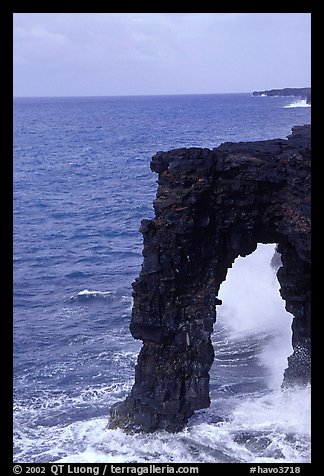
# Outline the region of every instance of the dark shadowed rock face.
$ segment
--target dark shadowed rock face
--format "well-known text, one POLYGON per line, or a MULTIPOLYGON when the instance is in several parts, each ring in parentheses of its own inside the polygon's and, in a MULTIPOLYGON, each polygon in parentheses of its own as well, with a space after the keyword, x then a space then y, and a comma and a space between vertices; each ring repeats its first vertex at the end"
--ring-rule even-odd
POLYGON ((155 219, 142 221, 140 229, 144 238, 143 263, 140 275, 133 284, 134 301, 131 324, 131 334, 144 342, 136 368, 135 383, 130 394, 125 401, 117 404, 111 409, 109 428, 122 427, 127 430, 152 432, 158 429, 164 429, 172 432, 181 430, 195 410, 209 406, 209 371, 215 355, 210 337, 216 318, 216 306, 222 304, 217 298, 220 285, 225 279, 228 269, 239 255, 245 256, 253 252, 259 243, 276 243, 282 262, 277 274, 286 308, 294 317, 292 328, 294 353, 290 356, 284 379, 285 383, 308 383, 310 377, 310 125, 294 128, 288 139, 277 139, 259 142, 225 143, 214 149, 186 148, 157 153, 152 159, 151 170, 159 174, 157 195, 154 203, 155 219))

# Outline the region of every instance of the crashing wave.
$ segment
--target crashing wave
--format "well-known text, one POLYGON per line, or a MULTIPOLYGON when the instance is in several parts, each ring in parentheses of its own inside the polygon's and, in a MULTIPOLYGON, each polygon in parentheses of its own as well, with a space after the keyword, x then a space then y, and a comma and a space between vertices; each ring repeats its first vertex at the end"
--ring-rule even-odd
POLYGON ((301 100, 295 101, 293 102, 288 105, 284 106, 284 108, 298 108, 303 107, 301 108, 307 107, 311 107, 311 105, 307 103, 307 100, 305 99, 299 99, 301 100))

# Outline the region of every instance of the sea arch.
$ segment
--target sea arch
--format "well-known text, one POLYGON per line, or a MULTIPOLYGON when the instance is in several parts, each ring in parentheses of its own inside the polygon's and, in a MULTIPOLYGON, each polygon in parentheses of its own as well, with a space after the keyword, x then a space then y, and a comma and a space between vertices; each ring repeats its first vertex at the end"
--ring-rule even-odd
POLYGON ((226 278, 227 271, 237 257, 250 255, 260 243, 276 243, 283 263, 277 273, 281 295, 286 303, 286 308, 294 317, 292 327, 293 354, 289 357, 283 385, 292 383, 305 384, 310 380, 310 126, 294 127, 288 139, 241 143, 226 143, 214 149, 186 148, 157 153, 152 159, 151 170, 159 174, 157 195, 154 203, 155 219, 142 221, 140 230, 144 237, 143 262, 140 274, 133 284, 134 301, 130 329, 133 337, 143 341, 135 372, 135 381, 129 397, 111 408, 109 428, 121 427, 127 430, 151 432, 160 429, 174 432, 182 429, 196 410, 210 406, 209 387, 209 371, 214 358, 214 350, 210 338, 216 318, 216 307, 222 303, 217 297, 220 285, 226 278))

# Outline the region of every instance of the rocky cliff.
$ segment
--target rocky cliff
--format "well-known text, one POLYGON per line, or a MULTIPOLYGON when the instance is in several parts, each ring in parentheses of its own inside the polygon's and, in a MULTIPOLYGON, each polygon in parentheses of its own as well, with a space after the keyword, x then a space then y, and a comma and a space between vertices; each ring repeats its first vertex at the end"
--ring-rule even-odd
POLYGON ((260 91, 254 91, 252 96, 289 96, 298 97, 302 99, 306 99, 307 104, 311 104, 311 88, 285 88, 281 89, 276 89, 260 91))
POLYGON ((140 230, 144 238, 142 271, 133 284, 134 302, 130 329, 133 337, 144 341, 136 368, 134 385, 129 396, 111 408, 109 428, 121 427, 130 431, 181 430, 195 410, 209 406, 209 371, 215 355, 210 337, 216 318, 216 307, 222 303, 217 297, 220 285, 226 278, 227 270, 238 256, 245 256, 253 252, 259 243, 277 243, 282 263, 277 274, 286 308, 294 316, 292 328, 294 353, 290 356, 284 379, 285 384, 293 383, 306 384, 310 379, 310 162, 311 155, 310 126, 293 127, 292 134, 286 139, 277 139, 257 142, 225 143, 214 149, 186 148, 157 153, 152 160, 150 169, 158 174, 158 189, 154 203, 155 219, 142 221, 140 230))

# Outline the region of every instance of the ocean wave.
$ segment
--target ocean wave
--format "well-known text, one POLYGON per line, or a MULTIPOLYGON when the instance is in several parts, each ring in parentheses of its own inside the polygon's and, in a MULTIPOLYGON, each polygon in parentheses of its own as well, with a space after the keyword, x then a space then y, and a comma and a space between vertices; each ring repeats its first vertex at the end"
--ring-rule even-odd
POLYGON ((102 300, 109 299, 115 294, 111 291, 100 291, 84 289, 84 290, 80 291, 75 295, 70 296, 67 301, 69 302, 80 301, 91 301, 97 299, 102 300))
POLYGON ((41 391, 38 396, 34 396, 28 401, 17 400, 14 404, 14 408, 21 416, 25 411, 36 420, 39 416, 41 412, 45 412, 40 416, 45 417, 48 412, 48 417, 53 416, 53 412, 66 413, 68 408, 76 409, 83 404, 90 404, 98 406, 103 405, 105 409, 109 403, 113 403, 126 395, 134 381, 130 380, 123 382, 112 382, 109 384, 104 383, 98 386, 88 386, 70 395, 65 392, 57 390, 49 392, 41 391))
POLYGON ((276 463, 309 462, 310 458, 309 446, 310 440, 310 387, 282 390, 258 397, 237 400, 228 419, 214 423, 208 422, 208 416, 216 411, 216 407, 201 412, 207 421, 191 423, 184 431, 174 435, 161 431, 151 435, 144 434, 128 435, 121 430, 107 430, 105 418, 78 422, 62 429, 62 441, 65 441, 67 454, 54 462, 123 462, 185 462, 189 463, 208 462, 261 462, 276 463), (77 435, 80 442, 77 451, 68 451, 72 434, 77 435))
POLYGON ((311 107, 311 105, 307 103, 306 99, 301 99, 296 101, 295 101, 291 103, 288 105, 284 106, 284 108, 306 108, 311 107))
POLYGON ((123 397, 129 390, 131 382, 127 385, 113 384, 95 388, 88 387, 79 395, 70 399, 70 404, 79 409, 74 421, 67 418, 62 419, 63 395, 52 396, 48 406, 39 400, 29 403, 32 408, 18 408, 28 416, 29 425, 19 423, 17 411, 15 430, 16 438, 15 461, 22 461, 28 457, 28 462, 92 463, 96 462, 113 463, 168 462, 205 463, 230 462, 249 463, 253 462, 274 463, 310 463, 310 404, 311 386, 282 389, 271 392, 260 392, 253 395, 228 395, 212 399, 211 406, 207 409, 198 411, 184 430, 176 434, 160 431, 153 434, 127 434, 120 429, 107 430, 108 414, 108 406, 123 397), (92 417, 81 409, 91 401, 98 404, 98 412, 92 412, 92 417), (57 417, 49 418, 48 412, 57 412, 57 417), (35 420, 36 425, 30 425, 30 417, 35 420))

